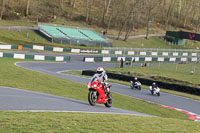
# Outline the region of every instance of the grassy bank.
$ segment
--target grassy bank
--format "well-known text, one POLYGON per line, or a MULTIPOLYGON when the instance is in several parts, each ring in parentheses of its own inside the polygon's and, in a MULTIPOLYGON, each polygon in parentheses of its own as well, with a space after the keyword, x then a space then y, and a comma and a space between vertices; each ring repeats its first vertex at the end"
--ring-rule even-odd
POLYGON ((150 133, 167 132, 173 132, 180 133, 185 132, 196 133, 199 131, 200 125, 199 123, 190 121, 161 118, 154 118, 134 116, 121 115, 99 114, 75 113, 42 113, 20 112, 0 112, 1 122, 0 127, 1 133, 14 132, 27 132, 31 133, 40 132, 57 132, 61 133, 72 132, 82 132, 86 133, 99 132, 130 132, 139 133, 146 132, 150 133))
MULTIPOLYGON (((56 77, 41 73, 28 70, 15 66, 14 63, 20 60, 16 60, 7 58, 0 58, 0 74, 1 72, 0 79, 0 86, 5 86, 19 88, 24 89, 41 92, 49 94, 71 98, 80 100, 85 101, 87 101, 87 97, 88 91, 86 85, 81 84, 74 82, 62 79, 56 77)), ((114 101, 114 102, 113 106, 116 107, 129 110, 153 115, 167 118, 186 119, 187 119, 187 115, 175 111, 159 107, 158 105, 152 104, 138 100, 128 97, 113 93, 114 101)))
POLYGON ((199 81, 200 75, 200 64, 176 64, 172 65, 158 65, 143 67, 129 67, 119 68, 115 67, 111 68, 107 68, 105 69, 109 72, 119 73, 123 74, 128 75, 144 78, 151 79, 159 81, 163 81, 166 82, 179 84, 192 86, 199 87, 200 87, 200 79, 199 81), (194 73, 191 73, 191 71, 194 71, 194 73))

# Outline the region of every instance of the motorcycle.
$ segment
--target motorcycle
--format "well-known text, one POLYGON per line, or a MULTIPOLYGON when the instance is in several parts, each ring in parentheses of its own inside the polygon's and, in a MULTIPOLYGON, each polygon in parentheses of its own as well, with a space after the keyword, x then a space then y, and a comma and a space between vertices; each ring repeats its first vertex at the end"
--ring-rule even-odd
POLYGON ((90 104, 90 105, 94 106, 97 104, 95 103, 100 103, 105 105, 105 106, 109 108, 111 107, 113 102, 111 92, 110 94, 110 89, 111 85, 107 83, 106 85, 107 89, 107 91, 104 91, 104 85, 101 83, 95 78, 93 78, 87 85, 89 90, 88 95, 88 100, 90 104))
POLYGON ((150 86, 149 89, 150 87, 150 91, 152 95, 155 95, 160 96, 160 91, 159 87, 154 87, 150 86))
POLYGON ((130 87, 132 88, 130 89, 136 89, 141 90, 141 84, 138 80, 137 82, 130 81, 131 83, 130 87))

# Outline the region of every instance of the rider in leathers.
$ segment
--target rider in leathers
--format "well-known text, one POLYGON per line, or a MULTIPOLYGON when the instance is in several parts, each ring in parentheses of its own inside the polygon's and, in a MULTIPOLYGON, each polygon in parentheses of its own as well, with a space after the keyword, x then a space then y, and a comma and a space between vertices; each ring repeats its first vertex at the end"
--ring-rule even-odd
POLYGON ((102 67, 98 67, 97 69, 97 73, 93 75, 95 76, 92 77, 93 80, 93 78, 97 78, 102 85, 103 83, 105 93, 109 93, 109 92, 106 85, 107 85, 106 81, 108 80, 108 77, 105 71, 102 67))

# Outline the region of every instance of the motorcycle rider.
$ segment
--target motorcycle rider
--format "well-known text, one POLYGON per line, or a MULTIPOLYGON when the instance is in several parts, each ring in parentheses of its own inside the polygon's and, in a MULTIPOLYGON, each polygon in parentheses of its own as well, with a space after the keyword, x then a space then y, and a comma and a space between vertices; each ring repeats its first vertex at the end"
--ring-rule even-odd
POLYGON ((138 81, 137 77, 135 77, 133 82, 132 83, 134 84, 132 84, 134 88, 136 86, 138 81))
POLYGON ((155 91, 158 87, 154 81, 152 84, 152 89, 155 89, 155 91))
POLYGON ((92 80, 93 78, 97 78, 97 80, 99 80, 99 81, 104 87, 103 86, 105 93, 109 93, 107 86, 106 80, 107 82, 108 78, 108 77, 105 70, 101 67, 98 67, 97 69, 97 73, 93 75, 92 80))

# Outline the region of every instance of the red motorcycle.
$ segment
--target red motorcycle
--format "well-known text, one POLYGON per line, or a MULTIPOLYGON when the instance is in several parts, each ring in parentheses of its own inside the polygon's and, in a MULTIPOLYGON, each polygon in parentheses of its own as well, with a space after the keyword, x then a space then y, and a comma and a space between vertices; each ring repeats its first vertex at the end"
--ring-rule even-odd
POLYGON ((100 81, 95 78, 94 78, 87 84, 89 91, 88 96, 88 100, 90 104, 90 105, 95 106, 97 102, 98 103, 102 103, 101 104, 103 103, 106 107, 110 108, 111 107, 113 102, 112 101, 112 95, 110 94, 110 90, 109 90, 111 86, 109 85, 111 84, 108 84, 106 85, 108 92, 105 93, 104 88, 103 90, 104 86, 104 85, 99 82, 100 81))

